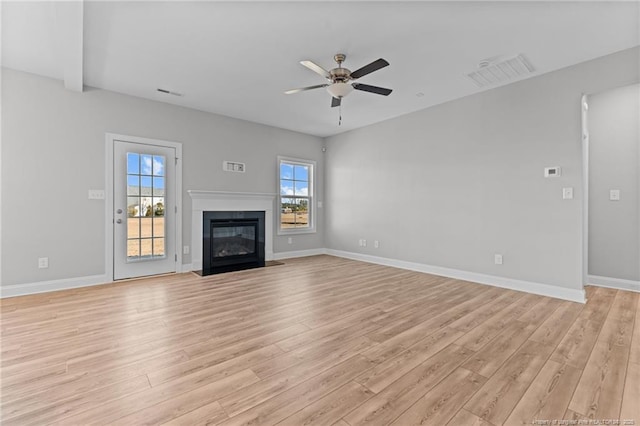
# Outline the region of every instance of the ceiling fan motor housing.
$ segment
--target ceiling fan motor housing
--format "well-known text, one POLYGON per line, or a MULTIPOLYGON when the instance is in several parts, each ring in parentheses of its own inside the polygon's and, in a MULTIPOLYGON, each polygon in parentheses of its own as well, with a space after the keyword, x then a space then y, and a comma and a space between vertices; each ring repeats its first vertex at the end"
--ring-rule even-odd
POLYGON ((334 59, 338 66, 338 67, 333 69, 329 72, 331 77, 331 81, 334 83, 340 82, 345 83, 351 80, 351 71, 345 68, 342 68, 342 63, 346 60, 346 55, 341 53, 337 53, 339 54, 334 55, 334 59))
POLYGON ((330 71, 330 73, 332 82, 347 82, 352 79, 351 78, 351 71, 345 68, 335 68, 330 71))

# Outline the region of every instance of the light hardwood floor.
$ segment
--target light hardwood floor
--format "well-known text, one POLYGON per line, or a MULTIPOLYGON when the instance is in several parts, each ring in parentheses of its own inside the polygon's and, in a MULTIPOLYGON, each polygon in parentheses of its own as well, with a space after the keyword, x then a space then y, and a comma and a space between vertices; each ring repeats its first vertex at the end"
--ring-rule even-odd
POLYGON ((327 256, 287 260, 284 265, 207 277, 183 274, 82 289, 2 300, 1 395, 2 425, 168 424, 175 425, 254 425, 261 424, 308 425, 514 425, 554 419, 629 419, 640 425, 640 294, 588 286, 588 303, 584 305, 472 283, 327 256))

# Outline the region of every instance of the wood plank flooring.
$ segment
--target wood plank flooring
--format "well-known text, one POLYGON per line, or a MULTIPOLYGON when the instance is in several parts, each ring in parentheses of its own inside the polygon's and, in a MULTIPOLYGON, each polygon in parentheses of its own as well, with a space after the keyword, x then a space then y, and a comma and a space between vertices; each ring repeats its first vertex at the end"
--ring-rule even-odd
POLYGON ((569 419, 628 420, 640 425, 640 294, 588 286, 586 305, 409 271, 326 256, 286 260, 284 265, 207 277, 184 274, 1 300, 0 420, 3 425, 169 424, 174 425, 415 425, 522 425, 535 421, 569 419))

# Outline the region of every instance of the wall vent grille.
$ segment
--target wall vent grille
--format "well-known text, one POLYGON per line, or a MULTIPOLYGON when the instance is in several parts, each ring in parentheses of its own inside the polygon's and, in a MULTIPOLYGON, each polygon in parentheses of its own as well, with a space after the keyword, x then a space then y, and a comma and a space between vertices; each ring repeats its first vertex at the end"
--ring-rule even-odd
POLYGON ((223 161, 223 170, 229 172, 239 172, 244 173, 246 168, 245 163, 227 161, 223 161))
POLYGON ((466 74, 469 79, 478 87, 484 87, 497 85, 516 80, 531 74, 534 70, 533 66, 521 55, 517 55, 509 58, 496 61, 492 61, 486 60, 481 62, 479 67, 476 71, 466 74))

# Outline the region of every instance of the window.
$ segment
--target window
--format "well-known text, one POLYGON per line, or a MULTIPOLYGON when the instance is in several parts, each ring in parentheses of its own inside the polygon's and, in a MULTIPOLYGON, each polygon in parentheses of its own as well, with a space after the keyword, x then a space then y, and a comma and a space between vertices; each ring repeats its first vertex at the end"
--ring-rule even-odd
POLYGON ((313 212, 313 183, 315 162, 309 161, 278 157, 279 169, 279 233, 315 232, 313 212))
POLYGON ((128 152, 127 157, 127 261, 134 261, 143 259, 165 257, 165 225, 164 214, 165 192, 165 156, 151 155, 128 152))

